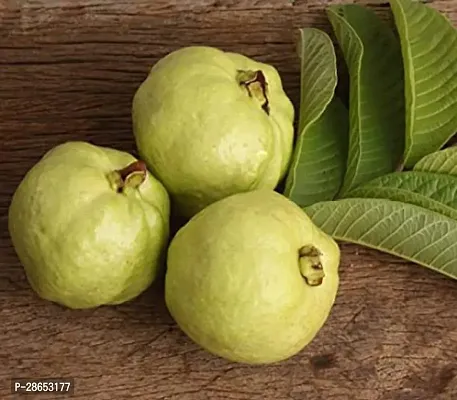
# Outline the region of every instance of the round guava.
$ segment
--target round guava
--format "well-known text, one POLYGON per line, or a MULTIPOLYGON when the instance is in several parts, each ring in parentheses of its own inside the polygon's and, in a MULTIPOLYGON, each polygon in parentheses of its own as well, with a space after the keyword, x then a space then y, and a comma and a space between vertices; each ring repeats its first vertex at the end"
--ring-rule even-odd
POLYGON ((338 270, 340 259, 340 249, 333 239, 318 228, 298 206, 282 195, 271 190, 262 189, 245 193, 236 194, 214 203, 196 215, 178 231, 168 250, 167 269, 165 280, 165 299, 170 313, 181 329, 194 341, 209 352, 232 361, 250 364, 265 364, 284 360, 296 354, 312 341, 327 319, 335 300, 339 284, 338 270))
POLYGON ((165 259, 165 254, 169 231, 169 199, 165 188, 147 171, 145 163, 124 152, 83 142, 68 142, 52 148, 27 173, 15 191, 9 210, 9 230, 12 242, 32 288, 43 298, 71 308, 89 308, 107 304, 119 304, 132 299, 141 293, 152 283, 165 259))
POLYGON ((292 154, 294 107, 283 89, 280 76, 273 66, 255 61, 243 55, 205 46, 183 47, 167 55, 156 63, 145 80, 136 91, 132 107, 133 130, 140 156, 169 192, 178 213, 185 217, 190 217, 208 205, 232 194, 263 188, 273 189, 285 175, 292 154))

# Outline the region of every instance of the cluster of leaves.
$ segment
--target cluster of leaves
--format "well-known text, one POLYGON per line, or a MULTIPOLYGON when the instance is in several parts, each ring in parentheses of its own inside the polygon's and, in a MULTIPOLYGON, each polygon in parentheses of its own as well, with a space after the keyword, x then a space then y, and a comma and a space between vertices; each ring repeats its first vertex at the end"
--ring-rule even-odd
POLYGON ((338 80, 335 48, 329 36, 323 31, 313 28, 301 29, 300 57, 301 61, 301 89, 299 129, 293 160, 287 177, 284 194, 301 206, 319 227, 338 240, 360 244, 404 258, 457 279, 457 147, 442 148, 457 131, 457 31, 443 14, 427 5, 411 0, 391 0, 390 5, 396 28, 391 28, 369 8, 353 4, 331 5, 326 12, 348 68, 350 81, 348 110, 335 93, 338 80))

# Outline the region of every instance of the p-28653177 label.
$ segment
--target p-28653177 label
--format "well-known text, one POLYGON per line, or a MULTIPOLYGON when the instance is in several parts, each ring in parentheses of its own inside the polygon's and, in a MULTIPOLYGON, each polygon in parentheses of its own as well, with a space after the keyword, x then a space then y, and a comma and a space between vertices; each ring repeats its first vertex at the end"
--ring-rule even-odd
POLYGON ((74 392, 74 378, 47 378, 41 379, 19 378, 13 378, 11 381, 11 392, 14 394, 31 394, 48 393, 71 394, 74 392))

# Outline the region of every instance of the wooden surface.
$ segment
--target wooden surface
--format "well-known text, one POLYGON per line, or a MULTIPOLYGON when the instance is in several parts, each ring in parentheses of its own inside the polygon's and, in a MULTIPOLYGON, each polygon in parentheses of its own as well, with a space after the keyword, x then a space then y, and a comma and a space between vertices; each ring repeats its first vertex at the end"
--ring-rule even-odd
MULTIPOLYGON (((160 283, 130 304, 88 311, 71 311, 38 299, 30 289, 10 243, 7 231, 7 209, 12 193, 24 174, 47 149, 65 140, 80 139, 129 151, 134 151, 130 119, 130 105, 135 89, 145 77, 150 66, 169 51, 189 44, 206 44, 240 52, 275 65, 282 75, 287 91, 297 106, 299 89, 299 71, 295 48, 296 28, 313 25, 331 31, 323 12, 326 1, 250 0, 217 1, 213 0, 0 0, 0 343, 0 399, 10 399, 10 377, 41 377, 71 376, 76 378, 75 399, 249 400, 359 400, 457 400, 457 283, 425 269, 379 253, 354 246, 343 246, 340 293, 328 322, 311 345, 295 357, 281 364, 262 367, 235 365, 207 354, 183 335, 166 312, 160 283)), ((457 24, 457 1, 434 1, 433 6, 445 11, 457 24)), ((386 4, 376 8, 387 13, 386 4)))

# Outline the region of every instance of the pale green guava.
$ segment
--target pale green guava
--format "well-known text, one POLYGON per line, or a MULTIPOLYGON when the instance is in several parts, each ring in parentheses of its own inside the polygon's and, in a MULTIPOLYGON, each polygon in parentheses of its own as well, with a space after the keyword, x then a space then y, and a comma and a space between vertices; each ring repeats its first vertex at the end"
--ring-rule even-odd
POLYGON ((165 299, 170 313, 182 330, 193 340, 209 352, 232 361, 251 364, 265 364, 284 360, 296 354, 312 341, 327 319, 335 300, 339 285, 338 271, 340 259, 340 251, 336 242, 317 227, 297 205, 277 192, 262 189, 245 193, 236 194, 214 203, 193 217, 174 237, 168 250, 167 269, 165 281, 165 299))
POLYGON ((148 76, 135 93, 132 108, 133 130, 139 153, 150 169, 166 187, 179 213, 186 217, 190 217, 213 202, 233 194, 261 188, 275 188, 286 173, 292 153, 294 108, 283 89, 280 76, 273 66, 255 61, 240 54, 227 52, 211 47, 193 46, 179 49, 165 56, 154 65, 148 76))
POLYGON ((137 160, 130 154, 109 148, 96 146, 85 142, 68 142, 52 148, 27 173, 15 191, 9 210, 9 230, 12 242, 32 288, 43 298, 71 308, 89 308, 107 304, 118 304, 134 298, 146 289, 155 278, 163 262, 169 233, 169 198, 165 189, 146 169, 145 163, 137 160))

